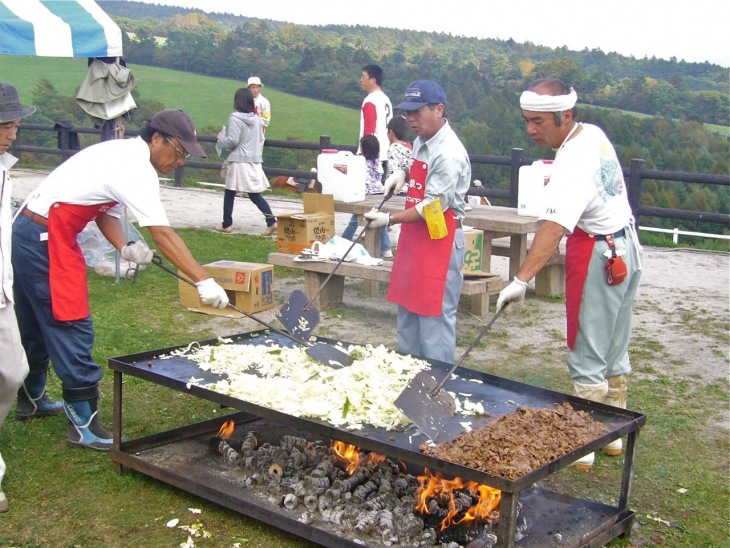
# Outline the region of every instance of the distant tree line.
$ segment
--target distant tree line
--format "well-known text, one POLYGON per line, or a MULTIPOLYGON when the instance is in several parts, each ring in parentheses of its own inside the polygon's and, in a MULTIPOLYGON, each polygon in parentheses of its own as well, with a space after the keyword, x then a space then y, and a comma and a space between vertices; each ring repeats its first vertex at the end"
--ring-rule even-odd
MULTIPOLYGON (((547 152, 536 147, 525 135, 518 102, 519 93, 534 77, 556 77, 575 87, 579 95, 579 119, 602 126, 615 144, 623 166, 635 158, 644 158, 649 169, 728 174, 729 145, 727 138, 704 128, 702 123, 729 125, 728 70, 715 64, 656 59, 637 59, 597 50, 571 51, 501 40, 465 38, 446 34, 354 26, 305 26, 135 2, 98 1, 123 29, 125 59, 130 62, 246 81, 252 73, 261 76, 274 87, 293 94, 357 108, 364 97, 358 82, 362 65, 375 62, 383 67, 387 76, 383 88, 395 103, 411 80, 429 78, 439 81, 448 94, 447 114, 471 154, 508 155, 514 147, 524 148, 528 157, 544 157, 547 152)), ((730 203, 726 189, 711 188, 690 190, 684 185, 663 185, 645 189, 652 205, 729 213, 730 203)), ((484 168, 474 175, 490 187, 506 186, 502 173, 484 168)), ((158 108, 138 101, 140 108, 158 108)), ((35 104, 44 104, 34 96, 35 104)))

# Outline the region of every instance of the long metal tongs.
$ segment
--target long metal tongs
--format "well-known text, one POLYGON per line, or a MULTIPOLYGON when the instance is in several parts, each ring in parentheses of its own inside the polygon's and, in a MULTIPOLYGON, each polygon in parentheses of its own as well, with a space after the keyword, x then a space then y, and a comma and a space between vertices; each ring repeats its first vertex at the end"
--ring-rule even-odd
POLYGON ((429 372, 422 371, 417 374, 395 400, 395 405, 423 432, 432 440, 436 440, 456 411, 455 399, 447 392, 441 390, 445 383, 487 332, 507 306, 503 306, 496 313, 454 365, 448 371, 438 384, 429 372))
MULTIPOLYGON (((320 315, 318 310, 311 305, 338 269, 346 259, 349 253, 362 238, 373 220, 368 220, 358 235, 344 254, 337 262, 332 270, 320 285, 312 297, 308 299, 302 290, 293 290, 288 299, 277 312, 277 318, 288 331, 293 335, 306 340, 319 323, 320 315)), ((385 194, 377 209, 379 211, 392 194, 385 194)))
MULTIPOLYGON (((312 344, 289 333, 279 329, 265 321, 229 302, 228 307, 268 328, 272 331, 277 333, 306 348, 306 353, 316 360, 332 368, 339 368, 351 365, 354 361, 348 354, 330 345, 323 343, 312 344)), ((162 258, 155 253, 151 262, 191 286, 195 286, 195 283, 180 274, 167 266, 162 262, 162 258)))

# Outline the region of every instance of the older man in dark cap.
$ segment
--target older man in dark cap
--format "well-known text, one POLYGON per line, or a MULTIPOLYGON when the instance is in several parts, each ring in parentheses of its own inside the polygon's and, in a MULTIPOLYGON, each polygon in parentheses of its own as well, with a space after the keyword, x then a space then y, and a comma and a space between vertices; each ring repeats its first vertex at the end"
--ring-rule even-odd
MULTIPOLYGON (((229 304, 226 293, 193 257, 184 242, 171 228, 160 198, 158 172, 167 173, 184 164, 189 155, 206 157, 197 142, 195 127, 189 116, 181 110, 163 110, 155 115, 139 137, 98 143, 82 150, 55 169, 29 197, 13 229, 13 265, 16 275, 16 309, 22 340, 30 367, 30 377, 47 369, 49 359, 62 383, 64 409, 69 420, 67 443, 97 450, 109 450, 112 438, 99 422, 98 401, 102 370, 92 357, 94 331, 89 309, 85 261, 77 241, 78 235, 92 219, 107 239, 128 262, 147 265, 154 255, 143 241, 127 243, 119 220, 124 206, 130 210, 141 227, 147 227, 159 251, 195 282, 203 304, 224 308, 229 304)), ((45 375, 37 375, 33 394, 42 394, 45 388, 45 375)), ((19 417, 28 418, 39 411, 23 407, 20 400, 17 410, 19 417)))
MULTIPOLYGON (((22 119, 32 114, 36 108, 22 106, 16 89, 10 84, 0 82, 0 347, 4 353, 0 362, 0 426, 4 421, 12 406, 16 392, 22 384, 28 373, 28 365, 21 342, 14 309, 13 286, 13 273, 11 263, 11 233, 12 225, 10 169, 18 160, 7 151, 15 139, 22 119)), ((0 513, 9 510, 8 501, 2 489, 2 481, 6 467, 0 454, 0 513)), ((56 413, 61 412, 61 407, 58 403, 56 413)))
POLYGON ((402 223, 397 253, 393 266, 387 296, 388 300, 397 303, 398 348, 400 352, 454 364, 456 340, 456 314, 463 281, 462 269, 465 243, 461 223, 465 215, 464 197, 470 185, 471 169, 467 152, 445 117, 446 96, 440 85, 430 80, 420 80, 409 84, 403 102, 394 107, 405 111, 407 121, 417 137, 413 145, 413 158, 409 173, 399 170, 385 180, 385 195, 398 194, 407 180, 406 208, 394 214, 383 213, 374 209, 363 216, 375 227, 402 223))

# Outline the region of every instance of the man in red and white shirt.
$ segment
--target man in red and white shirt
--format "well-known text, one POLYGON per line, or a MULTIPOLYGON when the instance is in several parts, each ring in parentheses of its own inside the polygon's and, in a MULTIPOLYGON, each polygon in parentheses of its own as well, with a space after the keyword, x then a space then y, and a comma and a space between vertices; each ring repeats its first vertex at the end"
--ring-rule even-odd
POLYGON ((387 153, 389 144, 387 125, 393 115, 393 110, 391 102, 387 95, 382 91, 381 87, 384 77, 383 69, 377 65, 367 65, 362 68, 362 74, 360 80, 360 85, 368 94, 363 101, 360 119, 360 130, 358 138, 358 144, 363 136, 373 134, 377 137, 380 145, 380 160, 385 174, 387 167, 387 153))

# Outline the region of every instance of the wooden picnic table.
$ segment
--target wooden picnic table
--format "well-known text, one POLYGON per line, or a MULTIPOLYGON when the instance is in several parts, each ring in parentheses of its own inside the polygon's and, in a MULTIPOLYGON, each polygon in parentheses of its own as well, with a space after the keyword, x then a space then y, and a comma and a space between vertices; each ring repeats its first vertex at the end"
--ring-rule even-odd
MULTIPOLYGON (((538 218, 518 215, 516 208, 493 206, 474 206, 467 212, 463 224, 484 231, 482 258, 482 268, 483 272, 489 272, 491 267, 492 241, 498 238, 509 237, 510 241, 508 254, 509 262, 509 279, 514 278, 526 256, 528 248, 528 235, 536 232, 539 226, 538 218)), ((382 200, 382 195, 367 196, 365 200, 357 202, 334 202, 336 212, 361 215, 379 205, 382 200)), ((380 232, 376 230, 369 230, 366 234, 364 246, 373 257, 380 257, 380 232)), ((383 204, 381 211, 393 213, 404 209, 405 197, 401 196, 395 196, 383 204)))

